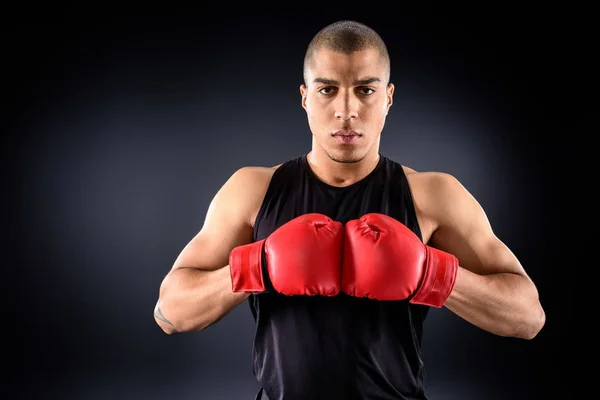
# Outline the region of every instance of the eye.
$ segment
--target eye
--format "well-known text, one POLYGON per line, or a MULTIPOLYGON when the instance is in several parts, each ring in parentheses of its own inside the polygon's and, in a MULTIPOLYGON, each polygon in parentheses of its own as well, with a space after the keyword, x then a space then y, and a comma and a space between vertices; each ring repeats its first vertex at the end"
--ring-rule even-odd
POLYGON ((333 93, 335 89, 334 87, 328 86, 329 87, 324 87, 318 90, 319 93, 325 95, 329 95, 333 93))
POLYGON ((359 94, 366 95, 370 95, 374 93, 375 91, 374 89, 367 87, 360 87, 356 90, 361 93, 359 94))

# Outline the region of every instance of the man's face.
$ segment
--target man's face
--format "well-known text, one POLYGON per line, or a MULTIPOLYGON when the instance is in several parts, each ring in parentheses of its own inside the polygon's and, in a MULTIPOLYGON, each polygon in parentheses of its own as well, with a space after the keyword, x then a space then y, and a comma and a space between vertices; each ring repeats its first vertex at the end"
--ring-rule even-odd
POLYGON ((379 140, 392 99, 394 88, 392 84, 386 86, 388 75, 387 66, 383 63, 380 54, 374 49, 368 49, 345 54, 322 48, 314 55, 312 64, 306 76, 306 85, 301 85, 302 105, 307 113, 309 125, 313 135, 313 151, 325 153, 331 160, 344 163, 351 163, 360 161, 368 154, 379 151, 379 140))

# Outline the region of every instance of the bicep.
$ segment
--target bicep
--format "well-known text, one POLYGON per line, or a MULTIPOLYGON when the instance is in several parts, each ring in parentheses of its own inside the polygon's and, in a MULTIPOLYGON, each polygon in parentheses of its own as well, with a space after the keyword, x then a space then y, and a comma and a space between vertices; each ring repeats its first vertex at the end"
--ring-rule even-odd
POLYGON ((442 178, 442 182, 437 182, 438 190, 442 190, 445 195, 435 197, 442 200, 435 206, 438 225, 431 238, 432 246, 455 255, 459 260, 460 266, 480 275, 506 272, 526 275, 518 259, 508 247, 495 235, 484 210, 478 202, 455 178, 446 175, 442 178))
POLYGON ((173 269, 184 268, 194 268, 204 270, 215 270, 226 266, 228 263, 229 254, 234 247, 248 243, 252 240, 252 227, 245 224, 236 224, 232 219, 221 223, 209 224, 205 224, 201 230, 191 239, 179 254, 173 266, 173 269))
POLYGON ((251 221, 254 205, 248 191, 247 183, 243 181, 243 177, 233 175, 216 194, 209 205, 202 227, 198 232, 187 244, 179 254, 172 269, 185 268, 195 268, 205 270, 215 270, 228 265, 229 254, 234 247, 251 242, 253 231, 251 221))

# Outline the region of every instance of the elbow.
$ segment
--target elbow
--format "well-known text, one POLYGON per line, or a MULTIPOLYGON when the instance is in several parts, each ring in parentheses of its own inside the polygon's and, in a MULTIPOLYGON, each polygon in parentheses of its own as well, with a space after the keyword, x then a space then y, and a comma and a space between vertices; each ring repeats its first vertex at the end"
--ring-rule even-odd
POLYGON ((546 322, 546 315, 543 307, 541 304, 539 297, 536 292, 536 296, 532 297, 534 299, 532 303, 528 308, 526 320, 526 327, 523 336, 524 339, 530 340, 535 338, 540 332, 543 328, 546 322))
POLYGON ((511 336, 527 340, 532 340, 538 335, 545 325, 546 319, 545 313, 542 307, 538 305, 537 307, 532 307, 525 317, 521 321, 521 323, 515 326, 515 330, 511 336))
POLYGON ((165 302, 159 299, 155 306, 153 312, 153 316, 156 323, 162 330, 165 333, 169 335, 180 332, 180 331, 172 318, 166 318, 165 313, 165 302))
POLYGON ((187 318, 173 311, 183 308, 164 300, 159 300, 154 310, 154 320, 164 333, 171 335, 178 333, 182 333, 196 331, 201 331, 209 327, 214 322, 201 319, 188 317, 187 318))
POLYGON ((176 333, 184 332, 187 330, 182 325, 177 316, 168 311, 176 308, 174 308, 169 306, 169 303, 163 300, 159 299, 154 309, 153 317, 156 323, 162 330, 162 331, 168 335, 172 335, 176 333), (169 315, 168 319, 166 315, 169 315))
POLYGON ((532 312, 532 315, 530 316, 526 331, 524 335, 524 339, 530 340, 535 338, 543 328, 545 324, 546 320, 546 316, 544 311, 542 307, 540 306, 535 308, 535 312, 532 312))
POLYGON ((155 320, 157 324, 166 335, 172 335, 178 333, 182 333, 196 331, 200 331, 206 328, 202 326, 189 326, 181 324, 173 323, 167 323, 155 317, 155 320))
POLYGON ((168 335, 171 335, 180 332, 174 325, 168 324, 163 321, 155 316, 154 318, 156 323, 160 327, 162 331, 168 335))
POLYGON ((520 321, 514 325, 515 331, 513 335, 515 337, 527 340, 532 340, 539 334, 545 325, 546 321, 546 317, 544 309, 541 304, 537 290, 534 289, 532 292, 520 302, 522 307, 520 313, 521 317, 515 320, 520 321))
POLYGON ((179 321, 176 319, 167 320, 162 317, 155 314, 154 319, 157 324, 166 335, 172 335, 178 333, 182 333, 194 331, 199 331, 205 328, 202 326, 191 326, 190 324, 183 321, 179 321))

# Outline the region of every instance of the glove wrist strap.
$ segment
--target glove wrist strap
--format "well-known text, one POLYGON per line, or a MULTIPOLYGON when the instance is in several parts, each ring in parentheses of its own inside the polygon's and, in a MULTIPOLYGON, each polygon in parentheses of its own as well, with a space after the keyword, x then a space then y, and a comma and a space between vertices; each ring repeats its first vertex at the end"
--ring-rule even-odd
POLYGON ((232 250, 229 256, 229 263, 233 292, 264 292, 266 288, 263 276, 263 270, 262 266, 263 258, 264 239, 256 242, 236 247, 232 250))
POLYGON ((426 257, 423 277, 419 287, 409 302, 413 304, 419 304, 441 308, 452 291, 454 287, 458 270, 458 259, 451 254, 439 250, 426 245, 426 257))

